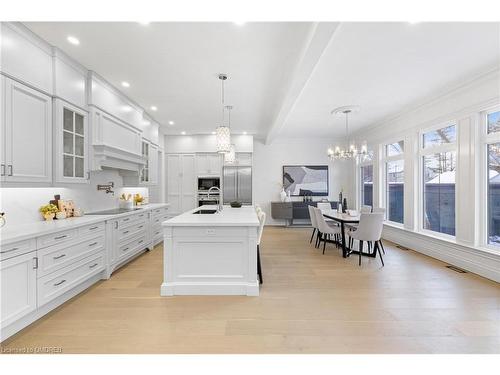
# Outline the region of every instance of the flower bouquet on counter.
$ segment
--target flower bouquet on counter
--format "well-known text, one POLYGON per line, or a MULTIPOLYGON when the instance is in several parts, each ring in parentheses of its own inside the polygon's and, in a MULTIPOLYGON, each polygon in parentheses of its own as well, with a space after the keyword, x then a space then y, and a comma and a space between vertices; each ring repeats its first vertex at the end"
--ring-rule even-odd
POLYGON ((47 221, 53 220, 56 214, 59 210, 57 206, 53 204, 48 204, 44 205, 39 208, 39 212, 42 214, 43 218, 47 221))
POLYGON ((119 207, 121 208, 132 209, 134 205, 134 201, 132 200, 132 196, 133 195, 129 194, 122 193, 119 199, 119 207))
POLYGON ((137 193, 138 194, 134 194, 134 201, 135 205, 141 205, 145 203, 144 198, 141 194, 137 193))

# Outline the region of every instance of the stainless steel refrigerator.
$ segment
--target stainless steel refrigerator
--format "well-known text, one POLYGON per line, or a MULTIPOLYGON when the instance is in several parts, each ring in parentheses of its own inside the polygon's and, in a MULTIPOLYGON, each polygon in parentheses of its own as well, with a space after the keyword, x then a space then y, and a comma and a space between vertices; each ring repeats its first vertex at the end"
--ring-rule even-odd
POLYGON ((252 167, 247 166, 243 167, 231 166, 225 166, 223 170, 223 200, 224 204, 228 204, 234 201, 238 201, 243 204, 250 205, 252 204, 252 167))

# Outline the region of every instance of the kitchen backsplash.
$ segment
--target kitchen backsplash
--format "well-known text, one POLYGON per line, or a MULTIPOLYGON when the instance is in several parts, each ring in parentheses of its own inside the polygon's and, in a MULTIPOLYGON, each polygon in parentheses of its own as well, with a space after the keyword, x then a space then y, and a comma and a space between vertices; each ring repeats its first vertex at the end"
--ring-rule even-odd
POLYGON ((110 171, 92 172, 90 180, 90 184, 76 184, 66 187, 21 188, 0 188, 0 211, 5 213, 7 226, 24 224, 36 221, 41 221, 42 217, 38 211, 39 207, 47 203, 56 194, 60 194, 62 199, 66 200, 70 199, 74 201, 76 207, 81 207, 85 212, 89 212, 103 210, 118 207, 118 200, 121 193, 139 193, 145 197, 149 197, 149 192, 147 187, 123 187, 122 179, 117 171, 109 170, 110 171), (97 184, 106 184, 112 181, 114 182, 114 195, 105 193, 104 191, 97 191, 97 184))

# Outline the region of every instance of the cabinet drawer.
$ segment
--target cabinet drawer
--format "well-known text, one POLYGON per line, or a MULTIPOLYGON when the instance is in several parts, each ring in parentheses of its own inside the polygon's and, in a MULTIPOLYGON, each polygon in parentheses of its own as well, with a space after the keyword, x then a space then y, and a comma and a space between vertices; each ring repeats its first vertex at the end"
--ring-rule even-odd
MULTIPOLYGON (((187 238, 191 238, 202 237, 207 239, 221 237, 249 237, 249 230, 245 227, 224 227, 220 226, 208 227, 199 227, 173 227, 173 232, 175 236, 187 238)), ((256 231, 256 226, 254 230, 256 231)))
POLYGON ((125 258, 136 251, 145 248, 146 244, 146 238, 145 234, 131 241, 119 246, 118 248, 118 252, 117 256, 119 260, 125 258))
POLYGON ((170 215, 164 214, 162 215, 154 216, 152 220, 152 225, 160 224, 160 226, 162 222, 168 220, 170 217, 170 215))
POLYGON ((153 218, 164 215, 168 210, 168 207, 161 207, 163 208, 159 208, 152 210, 152 212, 153 218))
POLYGON ((92 276, 103 270, 105 262, 103 252, 98 253, 80 260, 56 272, 50 274, 38 279, 38 305, 41 306, 66 292, 92 276))
POLYGON ((118 241, 122 241, 133 236, 137 237, 137 235, 141 235, 145 233, 147 226, 146 221, 137 221, 139 222, 134 222, 117 230, 117 239, 118 241))
POLYGON ((79 234, 80 236, 98 232, 104 231, 105 227, 105 223, 103 222, 99 222, 101 223, 97 223, 85 226, 79 228, 79 234))
POLYGON ((74 229, 68 230, 40 237, 37 240, 38 248, 46 247, 49 246, 66 241, 76 238, 78 233, 78 229, 76 228, 74 229))
POLYGON ((67 266, 98 251, 103 250, 105 242, 104 234, 101 234, 100 236, 86 240, 77 244, 69 246, 64 244, 56 245, 42 249, 38 252, 39 262, 38 277, 41 277, 67 266))
POLYGON ((129 224, 130 223, 140 220, 145 220, 148 216, 148 212, 140 212, 142 213, 132 215, 119 219, 118 218, 118 223, 119 227, 121 227, 129 224))
POLYGON ((155 229, 153 229, 152 237, 154 242, 158 239, 161 238, 163 238, 163 232, 161 226, 159 228, 155 229))
POLYGON ((4 260, 20 255, 36 250, 36 241, 33 237, 33 239, 26 240, 13 243, 6 245, 2 245, 0 248, 0 261, 4 260))

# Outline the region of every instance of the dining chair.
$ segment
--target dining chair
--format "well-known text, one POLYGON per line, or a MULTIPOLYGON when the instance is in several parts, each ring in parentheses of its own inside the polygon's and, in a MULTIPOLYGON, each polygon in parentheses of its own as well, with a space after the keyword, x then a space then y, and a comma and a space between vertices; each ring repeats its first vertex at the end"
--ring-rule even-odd
MULTIPOLYGON (((384 219, 385 218, 386 210, 386 208, 380 207, 373 207, 373 213, 380 213, 384 215, 384 219)), ((385 249, 382 241, 380 241, 380 245, 382 249, 383 254, 385 254, 385 249)))
POLYGON ((384 263, 380 247, 376 244, 380 244, 383 225, 384 215, 380 213, 372 213, 370 214, 361 214, 359 223, 358 227, 356 231, 349 232, 348 235, 355 240, 359 240, 359 266, 361 266, 361 260, 363 249, 363 242, 374 242, 374 251, 378 251, 383 267, 384 263))
MULTIPOLYGON (((315 234, 318 230, 315 212, 314 211, 314 206, 310 205, 308 205, 308 209, 312 227, 313 229, 313 231, 311 235, 310 242, 311 243, 313 239, 315 234)), ((317 239, 316 241, 315 248, 317 244, 317 239)))
POLYGON ((335 225, 329 225, 326 221, 323 215, 321 209, 314 207, 314 211, 316 215, 316 219, 318 227, 318 229, 321 234, 320 239, 320 244, 323 240, 323 254, 325 253, 326 243, 329 238, 333 235, 337 238, 336 246, 338 247, 338 236, 340 235, 341 231, 339 227, 335 225))
MULTIPOLYGON (((367 205, 363 205, 360 209, 360 214, 372 213, 372 206, 367 205)), ((358 223, 350 223, 345 225, 348 230, 351 231, 356 230, 358 226, 358 223)), ((349 247, 352 247, 352 238, 350 238, 349 241, 349 247)), ((371 246, 369 242, 369 247, 371 246)))
POLYGON ((261 240, 265 223, 266 218, 266 214, 263 210, 258 214, 259 224, 257 240, 257 270, 259 279, 259 283, 262 284, 263 282, 262 271, 260 255, 260 248, 261 240))
POLYGON ((366 213, 371 213, 372 211, 372 206, 367 205, 363 205, 360 209, 360 212, 361 214, 366 213))

